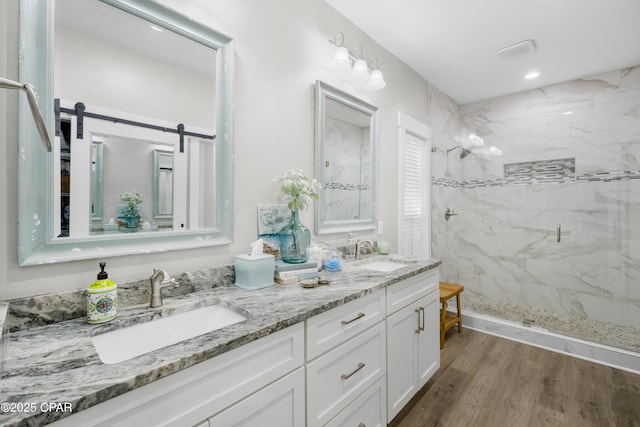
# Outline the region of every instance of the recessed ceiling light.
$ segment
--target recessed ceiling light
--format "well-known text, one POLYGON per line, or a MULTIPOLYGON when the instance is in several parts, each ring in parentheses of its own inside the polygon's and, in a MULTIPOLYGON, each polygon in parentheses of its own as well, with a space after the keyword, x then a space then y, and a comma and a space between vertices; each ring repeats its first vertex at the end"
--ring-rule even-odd
POLYGON ((524 78, 529 80, 537 78, 540 74, 540 73, 536 71, 534 71, 527 73, 524 77, 524 78))
POLYGON ((163 32, 163 29, 154 25, 150 25, 150 27, 154 30, 159 32, 163 32))

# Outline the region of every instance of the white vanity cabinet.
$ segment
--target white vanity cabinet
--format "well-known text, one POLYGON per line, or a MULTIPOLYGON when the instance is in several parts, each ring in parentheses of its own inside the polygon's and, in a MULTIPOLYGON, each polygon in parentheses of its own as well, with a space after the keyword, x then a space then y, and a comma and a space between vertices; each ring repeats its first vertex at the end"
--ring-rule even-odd
POLYGON ((373 293, 308 319, 306 323, 307 335, 307 375, 306 380, 307 402, 307 427, 312 427, 328 425, 339 426, 348 421, 351 425, 377 425, 366 420, 379 419, 386 420, 386 408, 384 397, 379 407, 374 403, 386 395, 385 379, 386 363, 385 291, 379 290, 373 293), (371 407, 376 407, 375 411, 371 413, 371 407))
POLYGON ((439 297, 438 284, 439 278, 437 270, 423 273, 387 287, 387 319, 386 323, 387 333, 387 421, 390 422, 436 371, 440 364, 439 339, 439 297))
POLYGON ((124 426, 225 426, 227 421, 219 423, 217 417, 222 420, 237 420, 243 426, 263 425, 300 425, 304 423, 304 327, 300 323, 153 382, 58 421, 54 426, 71 426, 86 425, 111 427, 124 426), (273 403, 279 411, 289 407, 290 413, 274 414, 273 410, 261 412, 261 408, 269 408, 273 403), (276 415, 292 423, 269 423, 276 415))

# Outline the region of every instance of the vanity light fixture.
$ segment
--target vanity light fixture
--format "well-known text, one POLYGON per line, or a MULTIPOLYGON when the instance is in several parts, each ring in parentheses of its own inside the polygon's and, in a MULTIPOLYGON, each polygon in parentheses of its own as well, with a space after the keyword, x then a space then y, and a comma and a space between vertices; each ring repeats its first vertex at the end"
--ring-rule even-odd
POLYGON ((329 44, 336 47, 332 62, 337 65, 346 65, 351 68, 351 75, 356 81, 366 82, 369 88, 375 90, 380 90, 386 86, 382 72, 378 68, 377 58, 372 58, 367 62, 363 57, 361 46, 355 46, 352 54, 344 42, 344 34, 340 32, 335 36, 334 40, 329 40, 329 44))
POLYGON ((41 111, 37 103, 37 97, 33 86, 29 84, 24 84, 0 77, 0 88, 11 89, 22 89, 26 94, 31 112, 41 138, 47 152, 51 152, 52 148, 41 111))

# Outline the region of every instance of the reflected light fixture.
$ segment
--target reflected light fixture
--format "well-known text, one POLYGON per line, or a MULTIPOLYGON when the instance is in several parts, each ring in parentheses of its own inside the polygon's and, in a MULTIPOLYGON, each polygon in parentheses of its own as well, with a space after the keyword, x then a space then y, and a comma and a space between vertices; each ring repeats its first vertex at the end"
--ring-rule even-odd
POLYGON ((348 48, 344 42, 344 34, 340 32, 335 36, 334 40, 329 40, 329 44, 336 47, 332 62, 337 65, 346 65, 351 67, 351 75, 354 80, 361 82, 366 82, 368 87, 373 90, 380 90, 386 86, 383 75, 378 66, 377 58, 371 58, 368 63, 364 58, 362 52, 362 48, 359 46, 354 47, 353 53, 349 52, 348 48))
POLYGON ((52 148, 41 111, 37 103, 37 96, 32 85, 28 84, 24 84, 0 77, 0 88, 11 89, 22 89, 26 94, 31 112, 42 141, 47 152, 51 152, 52 148))

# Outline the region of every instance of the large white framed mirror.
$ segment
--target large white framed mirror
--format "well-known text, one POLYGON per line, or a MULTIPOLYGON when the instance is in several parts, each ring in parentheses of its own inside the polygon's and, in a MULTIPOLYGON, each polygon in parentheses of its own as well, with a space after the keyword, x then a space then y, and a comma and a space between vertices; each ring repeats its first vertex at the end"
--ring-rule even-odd
POLYGON ((319 234, 373 230, 376 225, 377 199, 377 150, 378 128, 377 107, 321 81, 315 81, 315 176, 322 185, 320 200, 315 205, 315 233, 319 234))
POLYGON ((230 244, 233 238, 233 130, 232 95, 234 64, 234 44, 231 38, 149 0, 21 0, 20 27, 20 79, 36 86, 49 134, 54 135, 54 152, 46 154, 28 121, 30 112, 26 103, 20 103, 19 216, 19 266, 230 244), (118 219, 122 211, 121 193, 138 191, 142 198, 140 227, 124 230, 118 219))

